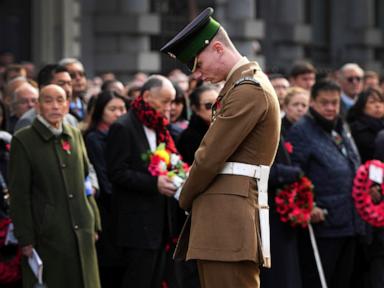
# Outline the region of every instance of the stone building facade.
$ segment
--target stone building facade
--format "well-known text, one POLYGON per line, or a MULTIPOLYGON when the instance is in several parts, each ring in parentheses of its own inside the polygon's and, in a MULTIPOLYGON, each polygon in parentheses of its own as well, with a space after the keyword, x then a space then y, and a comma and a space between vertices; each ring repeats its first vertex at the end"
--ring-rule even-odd
MULTIPOLYGON (((78 57, 84 62, 89 76, 109 71, 116 73, 121 79, 126 80, 137 71, 152 73, 166 73, 179 65, 158 52, 159 48, 201 10, 208 6, 215 7, 215 16, 227 30, 241 52, 249 58, 258 60, 267 71, 288 71, 295 60, 308 59, 321 70, 325 71, 338 68, 345 62, 356 62, 367 68, 383 73, 384 47, 384 1, 375 0, 193 0, 31 0, 29 7, 31 14, 30 27, 30 51, 28 60, 41 64, 55 61, 64 57, 78 57)), ((0 29, 0 50, 4 48, 2 42, 6 34, 0 29)), ((12 0, 3 0, 1 4, 12 0)))

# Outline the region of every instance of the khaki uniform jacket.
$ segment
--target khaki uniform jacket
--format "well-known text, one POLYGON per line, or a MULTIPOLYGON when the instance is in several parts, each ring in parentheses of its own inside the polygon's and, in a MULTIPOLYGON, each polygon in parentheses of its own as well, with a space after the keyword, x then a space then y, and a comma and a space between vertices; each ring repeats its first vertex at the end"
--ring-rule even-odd
POLYGON ((258 211, 257 206, 257 186, 256 179, 244 176, 219 174, 225 162, 238 162, 256 165, 271 165, 276 153, 280 131, 280 121, 279 104, 273 88, 267 77, 261 70, 257 63, 251 62, 236 69, 226 83, 219 95, 221 107, 201 143, 195 155, 195 160, 180 195, 180 207, 186 210, 191 210, 191 219, 190 230, 186 221, 174 258, 199 259, 221 261, 236 261, 249 260, 261 264, 263 260, 261 250, 258 211), (244 81, 239 85, 235 82, 244 77, 251 77, 258 81, 259 86, 251 81, 244 81))
MULTIPOLYGON (((93 196, 86 196, 84 190, 84 181, 87 170, 87 158, 83 142, 82 136, 78 130, 63 124, 63 132, 59 137, 55 137, 49 129, 36 118, 32 125, 17 132, 12 140, 11 147, 9 171, 9 186, 11 197, 11 214, 15 227, 15 234, 21 246, 32 244, 41 258, 44 266, 43 279, 48 287, 96 288, 100 287, 95 246, 95 229, 100 230, 99 214, 93 196), (62 140, 68 141, 70 145, 70 154, 65 151, 62 146, 62 140)), ((23 287, 32 287, 38 281, 31 272, 26 260, 23 258, 23 287)))

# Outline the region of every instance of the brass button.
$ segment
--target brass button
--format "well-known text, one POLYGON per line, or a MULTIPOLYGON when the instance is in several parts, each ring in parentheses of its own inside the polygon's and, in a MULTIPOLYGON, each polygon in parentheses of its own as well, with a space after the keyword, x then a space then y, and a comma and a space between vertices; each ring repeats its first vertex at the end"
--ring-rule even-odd
POLYGON ((64 163, 62 163, 61 166, 62 168, 66 168, 68 166, 64 163))
POLYGON ((69 194, 68 196, 70 199, 74 198, 74 195, 73 194, 69 194))
POLYGON ((76 230, 80 228, 79 227, 78 225, 74 225, 74 229, 76 230))

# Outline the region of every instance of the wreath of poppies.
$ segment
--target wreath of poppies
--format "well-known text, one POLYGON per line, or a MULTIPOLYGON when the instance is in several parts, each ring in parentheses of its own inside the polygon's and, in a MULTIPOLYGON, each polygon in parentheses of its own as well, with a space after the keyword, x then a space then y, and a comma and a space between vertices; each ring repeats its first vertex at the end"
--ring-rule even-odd
POLYGON ((373 165, 380 169, 384 169, 384 165, 381 161, 375 160, 371 160, 362 165, 358 169, 354 180, 352 194, 355 202, 355 206, 360 217, 365 221, 373 226, 378 227, 384 227, 384 201, 381 200, 379 203, 374 203, 370 194, 369 189, 374 185, 379 185, 381 189, 381 198, 383 199, 384 184, 379 184, 372 181, 369 176, 369 170, 371 165, 373 165))
POLYGON ((6 253, 2 250, 5 250, 5 239, 8 228, 8 226, 11 222, 9 218, 2 218, 0 221, 0 284, 11 284, 16 282, 21 279, 21 267, 20 269, 21 254, 19 249, 15 247, 9 247, 12 248, 16 248, 15 252, 10 255, 3 255, 6 254, 10 254, 10 253, 6 253))
POLYGON ((313 190, 313 186, 311 181, 307 177, 303 177, 296 182, 287 186, 277 193, 275 197, 276 209, 280 216, 280 220, 283 222, 289 222, 292 227, 299 226, 306 229, 311 217, 311 212, 314 206, 313 190))

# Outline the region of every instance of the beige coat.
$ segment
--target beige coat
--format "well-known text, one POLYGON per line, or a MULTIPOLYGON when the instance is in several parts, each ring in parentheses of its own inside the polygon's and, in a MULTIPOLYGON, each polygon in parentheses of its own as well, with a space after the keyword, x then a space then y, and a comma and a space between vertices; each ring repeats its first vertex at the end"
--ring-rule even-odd
POLYGON ((191 210, 191 225, 185 224, 174 258, 199 259, 221 261, 236 261, 249 260, 262 264, 262 255, 260 241, 259 222, 257 204, 257 187, 256 180, 250 177, 218 174, 225 162, 238 162, 256 165, 271 165, 274 159, 277 148, 280 131, 280 121, 279 104, 273 88, 267 77, 261 70, 257 63, 251 62, 236 69, 228 80, 220 93, 221 101, 221 108, 202 141, 195 155, 195 161, 191 168, 190 174, 182 190, 180 198, 180 206, 186 210, 191 210), (260 86, 247 80, 236 86, 236 81, 244 77, 252 77, 258 81, 260 86))

